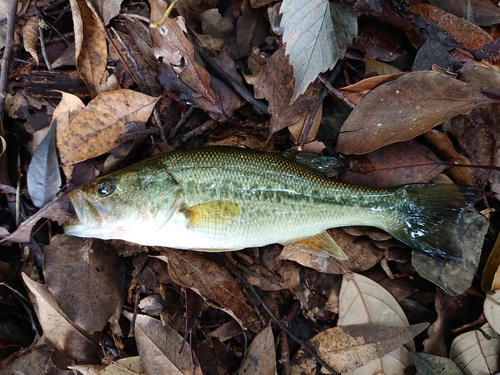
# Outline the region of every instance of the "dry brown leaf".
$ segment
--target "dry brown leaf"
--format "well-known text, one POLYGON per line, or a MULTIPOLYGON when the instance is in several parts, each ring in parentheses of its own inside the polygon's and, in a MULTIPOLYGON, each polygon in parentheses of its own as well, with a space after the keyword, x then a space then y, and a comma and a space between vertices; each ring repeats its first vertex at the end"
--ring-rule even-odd
POLYGON ((91 5, 92 4, 104 23, 104 25, 108 25, 111 19, 117 16, 120 12, 120 7, 123 0, 90 0, 91 5))
MULTIPOLYGON (((198 360, 194 353, 191 353, 190 346, 174 329, 169 326, 164 326, 159 320, 140 314, 136 316, 135 325, 135 335, 137 344, 137 348, 143 365, 149 375, 162 375, 166 374, 177 375, 202 375, 202 371, 198 360), (192 358, 194 362, 194 368, 192 368, 192 358)), ((124 315, 130 320, 134 314, 124 311, 124 315)))
MULTIPOLYGON (((178 17, 174 19, 168 18, 164 24, 156 29, 150 29, 150 33, 153 51, 157 59, 161 60, 157 67, 158 71, 158 81, 169 91, 179 92, 181 100, 187 103, 210 112, 215 119, 225 119, 224 109, 219 98, 212 88, 209 73, 196 62, 194 48, 185 35, 186 29, 183 17, 178 17)), ((151 5, 151 19, 156 20, 161 18, 167 6, 167 2, 153 1, 151 5)))
POLYGON ((340 175, 340 180, 345 183, 374 187, 393 187, 415 183, 425 183, 429 182, 442 172, 447 167, 441 164, 442 162, 430 149, 419 142, 413 141, 397 143, 382 148, 360 158, 354 157, 347 159, 351 166, 350 170, 340 175))
POLYGON ((39 60, 37 52, 36 47, 38 43, 39 29, 37 18, 36 16, 31 16, 33 17, 28 18, 22 28, 23 40, 23 44, 26 51, 30 53, 38 66, 39 60))
POLYGON ((196 252, 175 250, 167 248, 162 248, 168 264, 169 273, 173 281, 182 286, 192 289, 202 297, 212 306, 228 313, 240 323, 243 327, 251 329, 255 331, 259 331, 260 320, 255 313, 247 303, 247 299, 242 292, 239 285, 224 267, 220 267, 215 263, 205 258, 196 252))
POLYGON ((86 239, 64 235, 58 235, 53 237, 49 245, 44 250, 44 261, 43 266, 46 284, 60 307, 73 322, 89 333, 102 330, 113 314, 119 314, 122 305, 121 286, 124 269, 120 262, 116 253, 107 242, 91 239, 86 239))
POLYGON ((375 88, 385 83, 390 82, 400 77, 406 73, 402 72, 398 73, 384 75, 380 75, 366 78, 354 84, 339 89, 350 101, 357 105, 365 96, 375 88))
MULTIPOLYGON (((424 133, 424 137, 432 144, 437 151, 440 157, 443 158, 446 163, 453 164, 471 164, 467 158, 456 151, 450 138, 444 133, 434 129, 432 129, 428 132, 424 133)), ((475 186, 475 178, 474 169, 470 168, 458 167, 456 168, 450 168, 449 171, 457 183, 469 186, 475 186)))
POLYGON ((105 33, 103 26, 100 21, 93 12, 83 0, 70 0, 74 26, 75 40, 75 52, 77 65, 77 69, 88 88, 92 99, 99 94, 106 91, 106 82, 109 75, 107 71, 107 47, 105 33))
POLYGON ((460 369, 454 362, 447 358, 433 355, 425 353, 413 352, 412 353, 415 363, 417 374, 426 375, 439 375, 443 374, 450 375, 464 375, 460 369))
MULTIPOLYGON (((339 315, 338 326, 341 327, 349 325, 364 324, 378 324, 394 326, 408 326, 409 322, 401 307, 391 295, 388 291, 383 288, 377 283, 366 277, 358 274, 346 274, 342 283, 339 299, 339 315)), ((380 371, 387 373, 403 373, 404 369, 412 363, 412 359, 408 352, 405 348, 401 347, 378 359, 374 360, 362 367, 356 370, 354 374, 362 374, 380 371)), ((412 350, 414 347, 413 341, 406 343, 412 350)))
POLYGON ((365 154, 390 144, 412 139, 448 119, 459 114, 466 114, 474 108, 488 104, 492 101, 481 94, 479 90, 471 85, 458 80, 445 74, 429 71, 417 71, 405 75, 394 81, 386 83, 376 88, 367 95, 363 99, 350 114, 342 127, 337 144, 337 152, 352 154, 365 154))
POLYGON ((48 289, 46 285, 39 284, 29 278, 26 274, 22 273, 23 280, 33 296, 32 302, 35 307, 40 324, 48 341, 58 349, 75 359, 84 363, 98 363, 99 360, 98 355, 100 348, 95 338, 90 336, 72 322, 59 307, 55 301, 53 296, 48 289))
POLYGON ((135 91, 127 90, 119 90, 111 92, 102 93, 93 100, 82 110, 76 114, 66 128, 62 130, 57 139, 57 145, 62 163, 68 165, 74 164, 103 154, 118 146, 123 140, 122 136, 127 133, 127 124, 135 122, 146 122, 159 98, 151 97, 135 91))
MULTIPOLYGON (((370 324, 364 324, 330 328, 318 334, 308 341, 308 346, 315 348, 316 354, 336 371, 344 373, 353 370, 398 348, 428 327, 428 322, 415 325, 402 327, 370 324)), ((292 374, 313 373, 317 366, 314 359, 301 348, 292 360, 292 374)))
POLYGON ((253 339, 245 354, 244 358, 238 372, 239 375, 274 375, 276 372, 276 354, 274 338, 271 325, 268 325, 253 339))
MULTIPOLYGON (((277 50, 262 69, 254 85, 255 97, 259 99, 266 99, 269 103, 269 112, 271 115, 270 131, 268 139, 270 139, 274 133, 284 128, 297 124, 300 131, 295 131, 296 135, 301 133, 303 127, 309 116, 311 109, 315 104, 319 95, 319 91, 314 89, 314 84, 309 86, 306 92, 300 96, 297 100, 290 104, 294 91, 294 79, 293 68, 288 62, 288 58, 285 54, 285 48, 283 47, 277 50)), ((316 136, 317 128, 309 133, 308 140, 311 140, 316 136)), ((317 116, 321 114, 319 110, 317 116)), ((315 123, 319 120, 315 118, 315 123)))
POLYGON ((434 22, 437 26, 443 30, 455 40, 467 49, 471 50, 480 49, 494 41, 493 38, 487 33, 479 27, 468 21, 462 18, 457 17, 439 8, 426 4, 421 3, 411 5, 407 10, 411 12, 422 16, 427 23, 434 22))
POLYGON ((488 322, 493 329, 500 335, 500 291, 496 290, 498 291, 493 291, 487 294, 485 299, 483 308, 484 314, 488 322))
POLYGON ((481 330, 474 330, 460 335, 453 340, 450 351, 450 357, 462 370, 466 375, 491 374, 498 372, 500 369, 499 361, 500 353, 500 339, 497 333, 487 324, 481 326, 481 330), (485 333, 491 337, 485 337, 484 333, 485 333))
POLYGON ((24 352, 26 353, 20 356, 13 362, 3 367, 0 371, 0 375, 33 375, 33 369, 46 369, 54 349, 47 344, 35 346, 24 352))
POLYGON ((78 371, 84 375, 145 375, 146 373, 139 356, 132 357, 122 358, 112 362, 108 366, 100 365, 82 365, 68 366, 69 369, 78 371))

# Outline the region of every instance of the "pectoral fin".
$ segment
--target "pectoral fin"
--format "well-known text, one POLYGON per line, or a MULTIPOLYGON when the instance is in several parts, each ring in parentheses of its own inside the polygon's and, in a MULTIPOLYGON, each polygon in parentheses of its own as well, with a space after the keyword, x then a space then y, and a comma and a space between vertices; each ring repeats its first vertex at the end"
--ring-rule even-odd
POLYGON ((228 201, 211 201, 190 207, 183 210, 183 212, 189 220, 188 227, 193 227, 199 225, 221 225, 229 223, 240 215, 241 211, 240 205, 234 202, 228 201))
POLYGON ((290 246, 295 249, 316 255, 327 257, 332 256, 339 260, 344 260, 348 259, 347 255, 343 251, 335 242, 327 232, 323 230, 323 232, 313 236, 297 240, 290 242, 285 245, 290 246))

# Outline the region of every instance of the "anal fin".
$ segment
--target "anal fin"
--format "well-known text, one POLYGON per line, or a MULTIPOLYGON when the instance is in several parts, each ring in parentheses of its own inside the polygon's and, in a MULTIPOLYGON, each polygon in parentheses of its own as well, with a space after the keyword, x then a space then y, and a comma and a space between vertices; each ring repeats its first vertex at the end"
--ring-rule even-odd
POLYGON ((330 257, 332 256, 339 260, 344 260, 348 259, 347 255, 343 251, 326 231, 323 231, 316 235, 296 240, 286 243, 286 245, 291 247, 294 249, 305 252, 320 256, 326 257, 330 257))

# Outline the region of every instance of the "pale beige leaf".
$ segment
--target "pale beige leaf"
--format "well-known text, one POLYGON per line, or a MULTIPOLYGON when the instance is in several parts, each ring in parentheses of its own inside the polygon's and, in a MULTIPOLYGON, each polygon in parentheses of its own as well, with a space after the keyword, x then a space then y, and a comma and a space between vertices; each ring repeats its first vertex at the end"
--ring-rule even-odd
POLYGON ((450 351, 450 357, 462 370, 467 375, 487 375, 495 373, 500 370, 499 362, 500 350, 500 339, 497 333, 491 328, 489 324, 486 324, 481 327, 482 331, 492 338, 487 338, 481 331, 477 330, 470 331, 460 335, 453 340, 450 351))
POLYGON ((500 291, 498 290, 488 293, 484 302, 484 314, 488 322, 493 329, 500 335, 500 291))
POLYGON ((82 110, 76 114, 66 128, 57 135, 57 145, 62 163, 68 165, 74 164, 103 154, 120 145, 127 131, 127 124, 135 122, 146 122, 159 98, 154 98, 132 90, 117 90, 117 91, 102 93, 94 99, 82 110))
MULTIPOLYGON (((191 353, 189 344, 173 329, 169 326, 164 326, 159 320, 143 315, 136 315, 135 328, 135 334, 139 355, 144 366, 149 375, 162 375, 166 374, 177 375, 202 375, 200 365, 195 355, 191 353), (191 354, 193 356, 195 368, 191 369, 191 354)), ((128 319, 132 319, 132 314, 128 312, 122 312, 128 319)))
POLYGON ((22 28, 23 40, 24 47, 26 51, 30 53, 38 66, 39 60, 36 48, 38 41, 38 24, 36 16, 31 16, 33 17, 28 18, 22 28))
MULTIPOLYGON (((401 307, 388 291, 383 288, 377 283, 367 277, 357 274, 346 274, 342 283, 339 299, 339 315, 338 326, 342 326, 358 324, 380 324, 394 326, 408 326, 409 322, 401 307)), ((361 374, 368 373, 369 369, 372 371, 383 371, 386 373, 402 373, 407 366, 413 363, 411 356, 403 346, 388 354, 367 364, 359 369, 355 370, 354 374, 361 374)), ((415 347, 412 340, 406 344, 412 349, 415 347)))
POLYGON ((274 338, 271 325, 269 325, 261 331, 253 340, 245 354, 245 356, 238 372, 239 375, 274 375, 276 371, 276 355, 274 338))
POLYGON ((35 282, 23 273, 23 280, 33 296, 32 301, 40 323, 47 340, 59 350, 76 359, 83 362, 94 362, 100 347, 92 340, 90 336, 72 322, 69 319, 59 307, 55 301, 53 296, 46 286, 35 282))

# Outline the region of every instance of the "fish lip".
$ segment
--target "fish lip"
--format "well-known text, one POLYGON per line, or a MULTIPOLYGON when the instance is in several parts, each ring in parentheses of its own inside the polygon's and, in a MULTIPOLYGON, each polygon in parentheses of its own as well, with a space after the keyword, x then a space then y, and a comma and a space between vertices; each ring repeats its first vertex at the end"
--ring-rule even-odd
POLYGON ((69 198, 75 210, 76 216, 64 229, 66 234, 75 235, 84 235, 87 230, 91 228, 95 228, 100 226, 102 222, 102 218, 92 202, 87 198, 83 192, 76 190, 69 193, 69 198))

